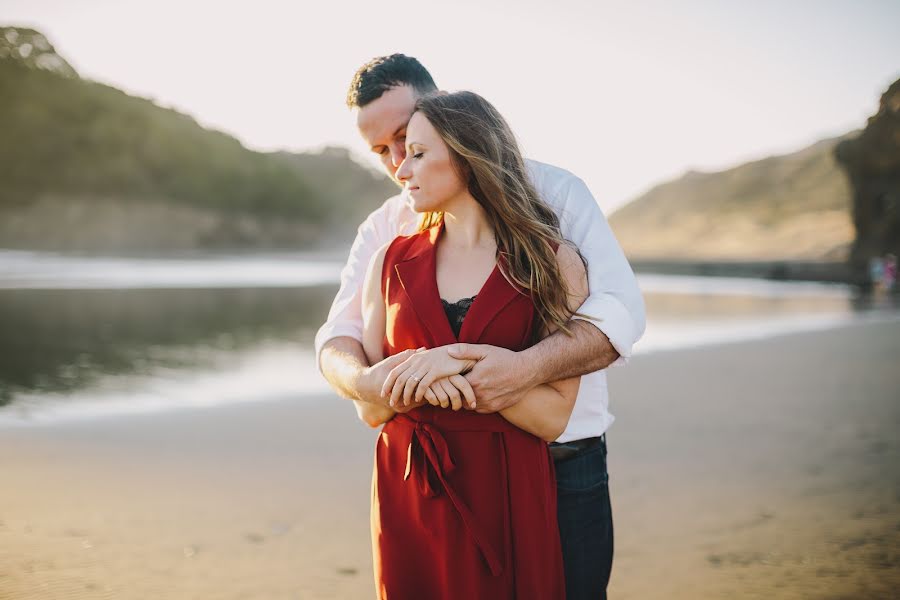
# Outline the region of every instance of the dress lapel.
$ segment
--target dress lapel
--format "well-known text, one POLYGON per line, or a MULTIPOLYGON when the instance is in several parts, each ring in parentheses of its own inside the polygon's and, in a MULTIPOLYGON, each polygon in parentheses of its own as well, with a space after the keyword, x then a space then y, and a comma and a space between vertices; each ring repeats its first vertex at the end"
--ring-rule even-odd
POLYGON ((513 301, 522 294, 505 277, 498 266, 493 270, 476 297, 465 317, 460 332, 459 341, 467 343, 481 343, 481 337, 488 325, 513 301))
POLYGON ((443 229, 443 222, 431 228, 426 236, 423 232, 412 250, 407 254, 407 258, 394 266, 397 277, 417 317, 431 336, 433 348, 458 342, 480 343, 482 334, 495 317, 517 298, 526 294, 507 280, 499 267, 495 267, 476 296, 464 319, 458 341, 453 333, 442 304, 436 278, 436 243, 443 229))
POLYGON ((415 246, 415 250, 409 254, 409 258, 396 264, 394 269, 415 313, 432 338, 434 347, 457 343, 441 303, 435 275, 435 243, 442 227, 434 226, 427 235, 421 235, 419 242, 415 246))

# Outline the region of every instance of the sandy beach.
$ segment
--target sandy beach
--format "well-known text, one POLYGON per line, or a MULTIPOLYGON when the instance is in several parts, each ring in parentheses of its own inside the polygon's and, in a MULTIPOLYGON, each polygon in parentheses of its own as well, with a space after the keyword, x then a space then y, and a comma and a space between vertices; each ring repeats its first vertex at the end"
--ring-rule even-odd
MULTIPOLYGON (((649 354, 609 371, 611 408, 617 419, 608 436, 616 551, 610 594, 614 598, 894 598, 900 581, 900 324, 897 320, 706 348, 649 354)), ((359 423, 349 402, 325 395, 38 426, 0 428, 0 600, 83 598, 162 599, 353 599, 373 597, 368 521, 372 449, 376 433, 359 423)))

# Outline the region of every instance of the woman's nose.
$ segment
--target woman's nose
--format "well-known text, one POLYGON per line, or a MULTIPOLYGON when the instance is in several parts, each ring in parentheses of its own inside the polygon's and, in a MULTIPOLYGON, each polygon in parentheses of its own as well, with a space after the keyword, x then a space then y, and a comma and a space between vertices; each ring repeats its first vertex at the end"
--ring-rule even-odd
POLYGON ((411 170, 409 165, 409 161, 403 159, 399 165, 396 172, 395 176, 398 181, 404 182, 409 179, 411 174, 411 170))

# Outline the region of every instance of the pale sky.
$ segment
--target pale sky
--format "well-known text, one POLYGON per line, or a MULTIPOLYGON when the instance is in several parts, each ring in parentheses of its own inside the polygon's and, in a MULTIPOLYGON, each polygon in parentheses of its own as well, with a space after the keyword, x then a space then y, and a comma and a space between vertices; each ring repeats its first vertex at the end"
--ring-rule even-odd
POLYGON ((584 179, 607 213, 650 187, 691 169, 716 170, 772 154, 794 151, 819 139, 863 127, 886 87, 900 76, 900 2, 889 0, 756 1, 700 0, 665 1, 545 0, 386 3, 352 0, 308 3, 255 0, 232 8, 220 0, 82 0, 0 0, 0 25, 28 26, 41 30, 83 77, 100 81, 191 115, 205 126, 226 131, 254 150, 307 150, 329 145, 347 146, 362 157, 368 154, 343 99, 355 69, 372 56, 400 52, 419 58, 444 90, 471 89, 494 103, 509 120, 528 156, 566 168, 584 179))

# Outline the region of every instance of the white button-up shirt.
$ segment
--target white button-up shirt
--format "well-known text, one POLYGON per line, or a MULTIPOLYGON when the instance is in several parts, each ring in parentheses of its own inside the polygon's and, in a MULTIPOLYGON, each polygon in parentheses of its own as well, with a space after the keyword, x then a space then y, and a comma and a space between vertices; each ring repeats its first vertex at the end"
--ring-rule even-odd
MULTIPOLYGON (((530 160, 526 162, 537 191, 559 216, 563 237, 576 244, 587 262, 589 296, 578 310, 583 316, 576 316, 592 323, 606 335, 620 355, 613 365, 626 363, 631 355, 633 346, 643 334, 645 327, 645 305, 633 272, 596 201, 582 180, 565 170, 530 160)), ((363 283, 370 260, 379 249, 399 235, 410 235, 417 231, 419 215, 411 209, 404 193, 389 199, 360 225, 346 264, 341 273, 341 285, 331 307, 326 323, 318 330, 315 341, 317 361, 323 346, 333 338, 345 336, 362 341, 363 324, 361 300, 363 283)), ((557 441, 563 442, 602 435, 615 419, 608 409, 608 392, 605 370, 583 375, 574 408, 566 429, 557 441)))

